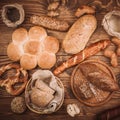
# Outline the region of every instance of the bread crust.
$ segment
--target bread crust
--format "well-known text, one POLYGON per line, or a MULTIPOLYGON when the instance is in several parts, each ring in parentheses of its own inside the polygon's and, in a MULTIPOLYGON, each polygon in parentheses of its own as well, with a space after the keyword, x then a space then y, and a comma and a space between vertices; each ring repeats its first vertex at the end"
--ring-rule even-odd
POLYGON ((66 53, 75 54, 79 52, 84 49, 88 41, 95 30, 97 25, 97 23, 96 18, 92 15, 86 15, 84 16, 79 18, 72 26, 69 30, 65 37, 63 41, 63 49, 64 49, 66 53))
POLYGON ((46 16, 41 16, 33 15, 32 17, 31 15, 30 22, 36 25, 39 25, 52 30, 63 31, 67 31, 70 26, 69 25, 66 21, 59 20, 55 18, 53 18, 46 16))
POLYGON ((28 70, 35 68, 37 65, 37 60, 35 55, 25 54, 23 55, 22 56, 20 60, 21 67, 28 70))
POLYGON ((57 75, 64 71, 64 70, 77 64, 83 61, 87 58, 95 54, 101 50, 105 49, 111 42, 109 41, 111 40, 100 40, 102 41, 97 41, 99 42, 94 43, 91 45, 85 48, 85 49, 80 52, 76 54, 72 57, 66 61, 64 62, 57 68, 52 72, 56 75, 57 75))

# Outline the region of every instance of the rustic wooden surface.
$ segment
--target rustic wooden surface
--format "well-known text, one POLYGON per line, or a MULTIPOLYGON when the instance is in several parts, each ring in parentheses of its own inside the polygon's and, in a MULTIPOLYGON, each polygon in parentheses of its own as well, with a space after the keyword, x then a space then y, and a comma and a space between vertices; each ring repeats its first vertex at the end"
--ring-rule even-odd
MULTIPOLYGON (((58 76, 61 80, 62 81, 65 88, 65 99, 63 104, 61 108, 57 112, 50 115, 42 115, 36 114, 27 109, 27 111, 23 114, 19 115, 15 114, 11 111, 10 106, 11 100, 15 97, 10 95, 6 92, 4 88, 0 88, 0 120, 34 120, 32 119, 37 120, 37 119, 42 120, 55 120, 53 119, 60 120, 64 119, 67 120, 91 120, 95 120, 98 113, 107 109, 112 108, 113 108, 120 105, 120 92, 115 93, 110 101, 103 105, 98 107, 89 107, 79 102, 75 97, 72 92, 70 85, 70 77, 74 67, 72 67, 67 70, 58 76), (77 117, 73 118, 68 115, 66 111, 66 105, 70 103, 76 103, 81 108, 81 112, 77 117)), ((14 3, 18 3, 22 4, 25 10, 26 16, 25 15, 25 20, 21 26, 19 27, 24 27, 28 29, 32 26, 34 25, 30 24, 29 19, 32 14, 40 14, 40 6, 41 8, 40 1, 42 0, 8 0, 0 0, 0 15, 2 10, 2 6, 7 4, 14 3)), ((0 66, 7 64, 12 62, 8 57, 6 53, 6 49, 8 45, 11 41, 11 37, 12 33, 15 29, 16 28, 9 28, 2 22, 1 15, 0 17, 0 66)), ((88 45, 97 41, 102 40, 100 39, 110 38, 110 36, 106 33, 101 25, 101 21, 103 18, 104 14, 111 10, 116 9, 116 2, 113 0, 114 3, 109 7, 107 11, 104 10, 98 13, 96 13, 96 17, 98 22, 98 26, 96 30, 90 39, 88 45)), ((100 52, 94 56, 93 56, 89 59, 98 59, 103 61, 109 65, 113 71, 118 81, 120 77, 120 60, 118 57, 119 65, 119 66, 115 68, 111 67, 110 62, 108 58, 104 57, 102 52, 100 52)), ((67 55, 61 48, 57 54, 57 62, 55 66, 52 70, 70 57, 70 55, 67 55)), ((62 40, 67 32, 59 32, 47 30, 48 34, 56 36, 59 40, 61 45, 62 40)), ((80 5, 89 3, 93 0, 81 0, 79 1, 80 5)), ((107 4, 110 0, 102 0, 103 4, 107 4)), ((114 49, 115 45, 111 45, 111 49, 114 49)), ((29 71, 30 75, 33 71, 29 71)), ((19 96, 24 96, 24 93, 21 95, 19 96)))

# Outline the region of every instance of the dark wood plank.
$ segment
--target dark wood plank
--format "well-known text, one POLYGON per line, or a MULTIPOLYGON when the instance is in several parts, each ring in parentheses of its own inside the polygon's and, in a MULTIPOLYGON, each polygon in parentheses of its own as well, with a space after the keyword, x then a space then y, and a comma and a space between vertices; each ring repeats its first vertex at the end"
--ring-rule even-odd
MULTIPOLYGON (((120 105, 120 92, 115 93, 110 101, 104 105, 96 107, 90 107, 83 104, 78 101, 73 94, 71 89, 70 82, 72 72, 75 67, 76 66, 73 67, 68 69, 62 73, 58 76, 61 80, 62 81, 65 88, 65 99, 63 104, 61 108, 57 112, 50 115, 39 115, 34 113, 27 109, 27 111, 23 114, 19 115, 15 114, 11 111, 10 106, 11 101, 14 97, 8 94, 4 88, 0 88, 0 120, 26 120, 24 119, 33 120, 54 120, 52 119, 61 120, 63 119, 68 120, 94 120, 96 119, 96 115, 102 111, 106 110, 110 108, 113 108, 120 105), (66 108, 69 103, 76 103, 81 108, 81 112, 79 115, 74 118, 70 117, 66 112, 66 108)), ((46 14, 46 8, 48 4, 44 4, 46 0, 9 0, 11 1, 5 0, 1 0, 0 3, 0 66, 6 64, 13 62, 8 58, 6 51, 8 44, 10 43, 12 39, 11 37, 12 33, 15 29, 16 28, 8 28, 3 22, 1 16, 2 6, 8 4, 13 3, 17 3, 22 4, 25 10, 25 20, 22 25, 18 26, 20 27, 24 27, 28 29, 32 26, 33 26, 29 21, 31 15, 35 14, 37 15, 42 14, 46 14), (43 11, 42 5, 44 5, 44 9, 43 11)), ((110 36, 106 33, 101 25, 101 21, 106 13, 107 11, 101 11, 100 13, 96 13, 96 17, 98 22, 98 26, 96 30, 92 36, 91 37, 87 45, 87 46, 97 41, 104 39, 110 39, 110 36)), ((51 69, 51 71, 59 65, 64 61, 71 57, 71 56, 64 52, 62 48, 62 41, 66 34, 66 32, 62 32, 47 30, 48 35, 50 35, 54 36, 58 38, 60 43, 60 49, 58 53, 57 54, 57 62, 54 67, 54 68, 51 69)), ((118 60, 119 64, 117 68, 113 68, 110 64, 110 60, 107 58, 103 56, 103 52, 102 51, 88 59, 98 59, 103 61, 109 65, 113 71, 116 77, 118 82, 119 82, 120 74, 120 58, 118 58, 118 60)), ((81 5, 90 3, 90 2, 94 0, 79 0, 79 4, 81 5)), ((116 4, 115 1, 114 2, 110 7, 108 10, 113 10, 116 4)), ((104 3, 102 4, 106 4, 110 1, 108 0, 100 0, 104 3)), ((115 45, 111 45, 111 49, 115 49, 115 45)), ((29 71, 30 75, 34 70, 33 71, 29 71)), ((24 97, 24 93, 20 95, 24 97)))

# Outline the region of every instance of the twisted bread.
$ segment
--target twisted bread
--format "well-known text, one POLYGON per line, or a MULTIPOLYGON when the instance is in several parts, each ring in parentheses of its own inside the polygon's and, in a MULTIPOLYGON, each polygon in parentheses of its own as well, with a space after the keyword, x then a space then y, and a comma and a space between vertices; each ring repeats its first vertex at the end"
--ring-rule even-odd
POLYGON ((12 95, 19 95, 24 89, 26 85, 28 76, 27 72, 21 68, 20 67, 18 64, 9 64, 5 66, 2 66, 0 69, 0 76, 2 76, 2 75, 6 70, 13 69, 13 68, 16 69, 16 74, 14 76, 10 77, 8 77, 8 78, 4 80, 0 80, 0 87, 5 87, 8 93, 12 95), (24 83, 18 88, 14 89, 13 86, 17 83, 24 83), (23 75, 22 79, 21 77, 20 79, 20 73, 24 74, 23 75))

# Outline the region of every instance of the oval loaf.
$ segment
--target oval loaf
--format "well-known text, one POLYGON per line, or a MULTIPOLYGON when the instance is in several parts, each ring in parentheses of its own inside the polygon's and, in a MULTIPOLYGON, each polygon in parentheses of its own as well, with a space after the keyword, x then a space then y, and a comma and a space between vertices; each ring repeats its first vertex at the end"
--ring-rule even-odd
POLYGON ((67 54, 68 53, 75 54, 79 52, 84 49, 89 39, 94 31, 95 31, 97 24, 96 18, 92 15, 86 15, 84 16, 79 18, 72 26, 66 35, 63 41, 63 48, 67 54))

